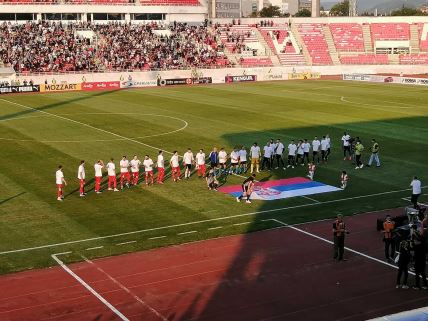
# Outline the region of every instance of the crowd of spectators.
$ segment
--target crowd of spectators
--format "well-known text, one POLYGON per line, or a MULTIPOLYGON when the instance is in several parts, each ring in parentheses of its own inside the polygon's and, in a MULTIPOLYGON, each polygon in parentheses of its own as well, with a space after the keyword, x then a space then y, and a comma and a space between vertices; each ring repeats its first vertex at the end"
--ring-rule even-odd
POLYGON ((114 23, 99 25, 87 23, 67 24, 44 22, 29 22, 24 24, 18 24, 4 23, 0 25, 0 59, 3 64, 13 67, 15 71, 22 73, 27 72, 56 72, 79 71, 124 70, 167 69, 196 67, 207 67, 220 64, 224 65, 229 63, 221 54, 223 49, 217 38, 216 32, 212 33, 206 26, 192 26, 185 24, 175 23, 168 27, 163 27, 155 23, 149 24, 124 24, 114 23), (77 32, 78 29, 92 31, 95 37, 90 39, 79 36, 77 32))
POLYGON ((39 22, 28 22, 24 24, 14 24, 6 22, 0 25, 0 59, 3 63, 12 67, 18 72, 44 72, 83 71, 95 68, 96 49, 90 44, 89 40, 78 36, 75 33, 77 25, 63 25, 59 23, 39 22))
POLYGON ((219 54, 222 50, 217 43, 216 39, 216 35, 211 33, 205 26, 190 26, 186 24, 176 23, 170 26, 163 32, 155 32, 163 29, 155 23, 144 25, 122 25, 118 24, 100 25, 96 26, 94 30, 100 37, 100 43, 98 48, 98 52, 103 64, 108 69, 170 69, 186 67, 206 67, 217 64, 218 60, 224 60, 219 54))

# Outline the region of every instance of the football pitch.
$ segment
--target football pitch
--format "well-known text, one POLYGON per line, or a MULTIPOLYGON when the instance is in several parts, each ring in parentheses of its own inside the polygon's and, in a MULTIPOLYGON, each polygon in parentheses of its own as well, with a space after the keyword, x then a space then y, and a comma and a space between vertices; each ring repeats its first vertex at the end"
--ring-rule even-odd
MULTIPOLYGON (((410 197, 409 184, 415 174, 427 184, 428 126, 427 88, 384 84, 324 81, 296 81, 186 87, 156 88, 114 91, 0 96, 0 273, 54 265, 51 254, 71 251, 77 261, 82 253, 89 258, 113 255, 181 243, 272 228, 272 217, 290 224, 331 218, 340 213, 346 215, 404 206, 410 203, 402 198, 410 197), (165 159, 169 160, 171 151, 177 150, 181 156, 189 146, 195 153, 202 147, 207 154, 214 147, 224 147, 229 153, 234 146, 251 146, 254 141, 262 147, 270 139, 280 138, 286 146, 291 139, 312 139, 329 133, 332 140, 332 154, 328 163, 317 166, 315 181, 339 187, 340 172, 345 169, 350 177, 347 190, 271 201, 255 201, 251 204, 237 203, 231 195, 207 190, 205 182, 194 174, 189 180, 173 183, 168 174, 165 185, 139 186, 116 193, 105 191, 98 195, 93 192, 93 165, 98 158, 107 161, 113 156, 117 165, 122 155, 138 155, 141 161, 147 153, 155 160, 159 148, 165 150, 165 159), (343 160, 340 138, 345 130, 354 137, 359 136, 364 146, 363 161, 367 163, 372 137, 379 141, 382 166, 355 170, 351 162, 343 160), (64 203, 56 200, 55 172, 59 164, 63 165, 67 183, 64 203), (79 198, 77 168, 81 159, 86 160, 87 186, 88 196, 79 198)), ((259 173, 256 180, 266 181, 285 178, 307 177, 307 166, 259 173)), ((243 178, 234 175, 220 178, 224 186, 241 184, 243 178)), ((419 201, 428 203, 428 198, 423 195, 419 201)), ((102 186, 106 189, 106 177, 102 186)))

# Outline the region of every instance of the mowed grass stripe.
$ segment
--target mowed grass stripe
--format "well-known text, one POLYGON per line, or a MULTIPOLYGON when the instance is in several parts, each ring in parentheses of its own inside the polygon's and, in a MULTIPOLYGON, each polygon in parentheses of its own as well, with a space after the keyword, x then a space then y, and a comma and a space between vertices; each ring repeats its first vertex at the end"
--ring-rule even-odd
MULTIPOLYGON (((424 152, 428 109, 406 109, 406 115, 388 109, 381 112, 340 102, 341 95, 360 101, 367 97, 367 103, 380 104, 380 100, 397 101, 396 105, 419 104, 427 98, 427 93, 408 86, 412 94, 402 92, 403 88, 350 83, 323 81, 311 82, 289 82, 197 87, 160 88, 102 93, 74 93, 41 95, 5 96, 9 100, 56 114, 76 114, 66 116, 121 135, 136 137, 173 127, 171 123, 149 121, 136 114, 124 116, 79 115, 79 113, 151 113, 175 116, 190 122, 184 131, 167 136, 137 139, 141 142, 171 150, 176 149, 182 154, 189 146, 195 151, 202 147, 208 153, 212 146, 225 147, 229 152, 234 145, 250 145, 257 140, 261 146, 269 139, 279 137, 286 143, 292 138, 310 138, 329 133, 333 140, 333 153, 330 163, 317 167, 316 180, 333 185, 338 185, 340 171, 346 168, 351 178, 349 188, 344 192, 316 195, 315 200, 323 201, 406 188, 414 174, 426 181, 424 152), (355 171, 350 163, 342 160, 339 141, 344 129, 362 138, 367 152, 373 136, 380 142, 382 167, 355 171), (311 95, 311 86, 327 88, 324 93, 332 96, 311 95)), ((10 142, 0 141, 4 156, 1 161, 3 182, 0 200, 25 193, 0 205, 6 214, 0 215, 0 227, 9 233, 0 246, 0 250, 29 247, 40 244, 48 244, 220 217, 253 211, 260 211, 311 203, 303 198, 288 199, 272 202, 253 202, 250 207, 245 204, 238 204, 228 195, 206 191, 204 180, 193 177, 189 181, 174 184, 169 180, 164 186, 138 187, 118 193, 104 193, 98 196, 91 192, 93 185, 93 163, 100 158, 106 160, 113 156, 118 161, 122 154, 142 156, 149 153, 154 159, 157 150, 129 141, 95 142, 66 144, 56 143, 10 142), (66 189, 67 200, 62 204, 55 200, 54 172, 59 163, 63 164, 69 185, 66 189), (87 160, 88 196, 84 199, 78 197, 78 183, 75 177, 78 163, 82 158, 87 160)), ((404 192, 400 198, 390 195, 383 195, 374 202, 356 199, 342 204, 315 206, 305 209, 291 209, 286 211, 287 223, 299 222, 329 217, 339 213, 348 214, 403 205, 404 192)), ((1 273, 52 264, 44 252, 34 256, 21 254, 14 257, 0 258, 1 273)), ((19 120, 19 125, 14 125, 13 121, 0 122, 0 134, 26 139, 35 139, 33 133, 45 130, 42 123, 34 119, 19 120)), ((47 118, 46 126, 55 134, 55 129, 65 137, 98 137, 109 139, 109 134, 47 118)), ((176 230, 164 234, 165 238, 151 240, 149 244, 130 244, 134 250, 181 242, 176 230)), ((256 179, 273 179, 306 175, 307 167, 300 167, 290 171, 263 172, 256 179)), ((34 115, 38 112, 27 112, 0 102, 0 119, 34 115)), ((186 241, 208 237, 212 234, 195 233, 186 236, 186 241)), ((239 184, 242 178, 229 177, 221 182, 228 184, 239 184)), ((119 241, 93 245, 113 246, 119 241)), ((218 229, 224 234, 233 233, 226 229, 218 229)), ((315 89, 319 94, 324 94, 323 89, 315 89)))

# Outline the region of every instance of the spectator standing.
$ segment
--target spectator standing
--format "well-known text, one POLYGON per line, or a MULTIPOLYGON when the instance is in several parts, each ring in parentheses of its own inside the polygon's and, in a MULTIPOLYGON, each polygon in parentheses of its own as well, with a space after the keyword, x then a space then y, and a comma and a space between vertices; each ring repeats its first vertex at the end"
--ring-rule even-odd
POLYGON ((428 286, 426 278, 426 261, 425 244, 425 240, 423 236, 423 230, 422 225, 419 229, 416 225, 412 225, 411 235, 411 239, 413 244, 414 252, 414 257, 415 279, 415 286, 412 288, 417 290, 422 289, 427 290, 428 286), (420 286, 420 277, 422 279, 423 287, 420 286))
POLYGON ((376 161, 376 166, 379 167, 380 167, 379 153, 380 146, 379 148, 379 145, 374 138, 373 140, 372 138, 372 142, 371 155, 369 160, 367 166, 370 167, 374 159, 375 163, 376 161))
POLYGON ((383 224, 383 239, 385 250, 385 257, 387 261, 391 262, 394 256, 394 249, 395 249, 393 241, 393 231, 395 227, 395 223, 392 220, 390 215, 387 215, 385 220, 383 224))
POLYGON ((413 205, 415 209, 417 209, 419 208, 418 203, 418 199, 421 194, 422 189, 421 185, 421 181, 416 177, 418 176, 414 176, 412 181, 411 181, 410 185, 412 188, 411 202, 413 205))
POLYGON ((355 155, 356 165, 355 169, 359 169, 363 168, 364 165, 363 164, 361 161, 362 153, 364 149, 364 147, 359 140, 358 140, 355 145, 355 155))
POLYGON ((404 240, 400 242, 399 251, 399 256, 397 264, 398 266, 398 271, 396 283, 396 288, 408 289, 409 288, 407 284, 408 276, 408 266, 410 262, 411 258, 409 243, 407 240, 404 240), (403 274, 404 276, 403 283, 401 283, 401 278, 403 274))
POLYGON ((343 220, 343 215, 339 214, 333 224, 333 233, 334 243, 333 241, 334 247, 334 254, 333 258, 338 261, 340 261, 344 260, 343 255, 344 257, 344 251, 345 235, 347 232, 345 224, 343 220))

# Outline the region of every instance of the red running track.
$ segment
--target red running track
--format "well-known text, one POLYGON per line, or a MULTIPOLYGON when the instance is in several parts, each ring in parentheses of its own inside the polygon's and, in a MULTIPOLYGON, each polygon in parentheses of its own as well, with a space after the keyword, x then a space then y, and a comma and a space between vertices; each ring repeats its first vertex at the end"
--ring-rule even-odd
MULTIPOLYGON (((285 320, 362 320, 424 306, 428 303, 428 291, 396 290, 394 286, 396 273, 394 268, 353 253, 347 253, 348 261, 337 263, 333 261, 331 245, 295 230, 284 228, 229 237, 107 258, 69 265, 72 270, 130 320, 156 321, 161 320, 220 320, 224 321, 285 320)), ((60 267, 31 271, 0 277, 0 321, 60 320, 85 321, 122 320, 60 267)), ((351 232, 345 244, 349 247, 376 258, 383 259, 381 236, 375 229, 375 218, 385 216, 387 212, 379 212, 345 218, 351 232)), ((331 220, 299 225, 301 229, 322 237, 331 238, 331 220)))

